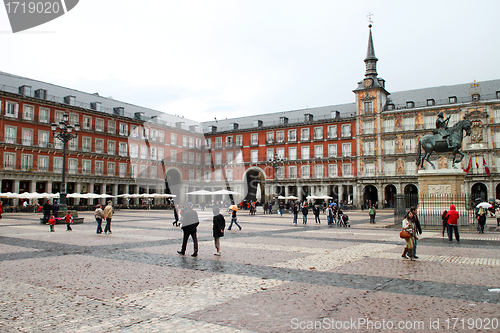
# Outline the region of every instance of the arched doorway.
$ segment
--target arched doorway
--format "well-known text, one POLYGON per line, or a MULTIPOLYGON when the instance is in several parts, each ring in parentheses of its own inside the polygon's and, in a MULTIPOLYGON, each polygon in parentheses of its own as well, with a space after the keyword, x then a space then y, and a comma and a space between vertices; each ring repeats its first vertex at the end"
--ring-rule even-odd
POLYGON ((180 194, 182 179, 181 173, 177 169, 173 168, 167 171, 165 177, 165 193, 168 194, 172 194, 176 195, 178 199, 180 198, 180 194))
POLYGON ((405 186, 404 191, 405 207, 408 208, 413 207, 418 205, 418 189, 416 185, 412 184, 409 184, 405 186))
POLYGON ((496 189, 496 194, 495 199, 500 199, 500 184, 497 184, 496 189))
POLYGON ((477 183, 473 185, 471 189, 471 199, 474 201, 480 201, 476 199, 481 199, 481 201, 487 201, 487 188, 485 184, 481 183, 477 183))
POLYGON ((373 185, 368 185, 364 187, 363 201, 367 206, 371 204, 374 205, 378 206, 378 192, 377 188, 373 185))
POLYGON ((385 188, 385 202, 384 204, 385 208, 392 208, 395 201, 395 195, 397 194, 397 190, 395 186, 391 184, 392 185, 387 185, 385 188))
POLYGON ((247 170, 244 176, 244 179, 246 187, 247 193, 243 201, 254 201, 259 200, 263 201, 265 197, 265 177, 264 173, 261 169, 255 168, 247 170), (260 193, 257 192, 260 191, 260 193))

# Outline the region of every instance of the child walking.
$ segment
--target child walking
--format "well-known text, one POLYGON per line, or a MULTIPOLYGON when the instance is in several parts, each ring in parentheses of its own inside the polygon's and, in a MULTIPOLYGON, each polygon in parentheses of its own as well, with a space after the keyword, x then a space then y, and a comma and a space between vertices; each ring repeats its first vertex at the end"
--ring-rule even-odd
POLYGON ((49 219, 48 222, 50 226, 50 232, 54 232, 56 230, 54 229, 55 221, 53 214, 49 219))
POLYGON ((72 216, 70 211, 68 210, 65 217, 66 222, 67 226, 67 231, 72 231, 72 229, 70 225, 71 224, 73 223, 73 216, 72 216))

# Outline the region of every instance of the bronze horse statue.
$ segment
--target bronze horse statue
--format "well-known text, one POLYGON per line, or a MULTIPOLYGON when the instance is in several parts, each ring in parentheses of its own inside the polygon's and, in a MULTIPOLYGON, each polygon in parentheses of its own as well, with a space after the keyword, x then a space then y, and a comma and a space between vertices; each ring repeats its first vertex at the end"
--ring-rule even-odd
POLYGON ((448 130, 450 130, 450 148, 447 142, 442 138, 440 134, 429 134, 420 138, 418 145, 418 154, 416 162, 417 166, 424 168, 424 161, 427 161, 435 170, 435 165, 428 159, 434 151, 439 153, 452 152, 453 154, 453 168, 457 169, 454 163, 460 163, 463 159, 465 155, 461 151, 463 136, 463 131, 466 130, 466 136, 471 136, 471 122, 468 120, 461 120, 448 130), (456 154, 462 155, 457 161, 456 159, 456 154), (421 151, 423 147, 425 153, 423 157, 421 151))

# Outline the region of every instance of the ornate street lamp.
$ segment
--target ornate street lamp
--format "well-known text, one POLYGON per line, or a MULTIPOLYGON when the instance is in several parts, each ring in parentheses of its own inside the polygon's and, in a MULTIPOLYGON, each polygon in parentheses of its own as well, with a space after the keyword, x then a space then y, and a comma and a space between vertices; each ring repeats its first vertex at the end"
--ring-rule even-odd
POLYGON ((58 123, 52 123, 51 128, 53 132, 54 137, 62 141, 63 145, 63 152, 62 175, 62 181, 60 195, 60 201, 59 203, 61 211, 65 210, 66 204, 66 182, 65 178, 66 160, 66 146, 69 141, 77 137, 78 133, 80 129, 80 124, 70 125, 68 121, 69 117, 68 113, 63 115, 63 120, 58 123), (72 134, 74 128, 76 134, 72 134))
POLYGON ((268 161, 270 165, 274 168, 275 172, 275 189, 276 187, 275 194, 275 202, 272 211, 274 212, 272 213, 277 212, 279 204, 278 203, 278 182, 277 171, 280 165, 283 165, 284 160, 281 157, 280 159, 277 153, 275 153, 274 158, 268 161))

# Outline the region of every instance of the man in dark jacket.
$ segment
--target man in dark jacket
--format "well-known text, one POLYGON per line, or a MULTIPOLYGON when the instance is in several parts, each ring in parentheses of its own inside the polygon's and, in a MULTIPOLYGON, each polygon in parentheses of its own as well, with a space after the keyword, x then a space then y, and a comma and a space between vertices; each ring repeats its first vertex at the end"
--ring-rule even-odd
POLYGON ((197 257, 198 253, 197 229, 198 224, 199 226, 199 221, 197 213, 193 209, 193 203, 187 202, 186 209, 182 212, 182 216, 181 227, 183 231, 183 241, 181 251, 177 251, 180 255, 185 255, 185 253, 189 236, 193 239, 194 247, 194 251, 191 257, 197 257))
POLYGON ((315 222, 317 223, 321 223, 320 220, 319 216, 320 214, 320 209, 318 205, 314 205, 313 208, 313 213, 315 217, 315 222))
POLYGON ((414 205, 414 207, 411 207, 410 210, 412 212, 413 216, 413 220, 415 224, 416 228, 416 234, 414 238, 413 257, 416 259, 418 259, 417 254, 416 256, 417 244, 417 236, 422 234, 422 230, 421 227, 417 214, 417 209, 414 205))
POLYGON ((49 220, 51 209, 52 211, 52 206, 50 200, 48 200, 44 203, 43 208, 43 223, 46 224, 48 223, 48 218, 49 220))
POLYGON ((307 220, 308 210, 309 209, 307 203, 303 206, 302 210, 303 218, 303 224, 305 225, 307 224, 307 220))
POLYGON ((220 256, 221 255, 220 246, 220 237, 224 237, 225 221, 223 215, 219 213, 219 209, 220 208, 216 207, 213 210, 214 217, 213 218, 213 234, 215 245, 217 251, 214 255, 220 256))

